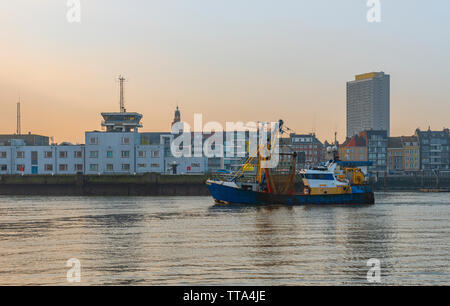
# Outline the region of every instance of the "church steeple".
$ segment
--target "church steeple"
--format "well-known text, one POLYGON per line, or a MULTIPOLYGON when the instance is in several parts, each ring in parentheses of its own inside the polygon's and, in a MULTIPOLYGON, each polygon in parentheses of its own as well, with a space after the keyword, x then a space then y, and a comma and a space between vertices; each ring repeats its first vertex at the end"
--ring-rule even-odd
POLYGON ((181 114, 178 106, 177 105, 174 115, 174 119, 172 123, 172 126, 176 123, 181 121, 181 114))
MULTIPOLYGON (((181 122, 181 114, 180 110, 177 104, 177 109, 175 110, 175 114, 173 118, 172 124, 172 128, 175 123, 181 122)), ((184 127, 182 124, 181 127, 181 131, 184 131, 184 127)), ((179 127, 180 127, 178 124, 177 126, 177 130, 180 130, 179 127)))

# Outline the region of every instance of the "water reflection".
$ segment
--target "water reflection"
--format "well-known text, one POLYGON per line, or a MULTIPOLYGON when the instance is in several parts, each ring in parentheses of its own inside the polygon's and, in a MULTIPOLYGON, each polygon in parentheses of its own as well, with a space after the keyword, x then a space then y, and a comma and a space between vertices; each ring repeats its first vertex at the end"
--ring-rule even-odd
POLYGON ((210 197, 174 198, 103 198, 67 198, 33 197, 24 198, 0 197, 0 284, 66 284, 66 260, 75 256, 82 261, 82 284, 136 285, 187 284, 220 285, 283 285, 366 284, 367 262, 369 258, 381 259, 383 284, 450 284, 450 201, 445 195, 403 194, 377 194, 377 204, 373 206, 266 206, 212 205, 210 197))

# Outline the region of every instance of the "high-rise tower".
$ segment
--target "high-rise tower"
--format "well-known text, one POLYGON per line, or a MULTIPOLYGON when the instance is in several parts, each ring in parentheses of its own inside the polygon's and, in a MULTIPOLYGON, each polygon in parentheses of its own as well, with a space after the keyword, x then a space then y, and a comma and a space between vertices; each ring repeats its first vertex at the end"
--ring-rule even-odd
POLYGON ((382 72, 373 72, 355 76, 355 80, 347 83, 347 136, 348 138, 358 134, 363 131, 372 130, 383 130, 387 132, 388 138, 390 133, 390 76, 382 72))

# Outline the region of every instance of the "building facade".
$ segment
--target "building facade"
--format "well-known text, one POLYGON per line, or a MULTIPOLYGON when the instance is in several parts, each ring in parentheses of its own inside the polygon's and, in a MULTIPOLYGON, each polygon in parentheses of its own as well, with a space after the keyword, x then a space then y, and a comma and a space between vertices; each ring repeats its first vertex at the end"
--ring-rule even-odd
POLYGON ((74 174, 78 172, 83 172, 85 163, 84 158, 84 145, 65 145, 33 146, 22 145, 18 146, 0 146, 0 174, 44 174, 48 175, 63 174, 74 174))
POLYGON ((416 172, 420 170, 420 147, 418 138, 415 136, 402 136, 401 139, 403 151, 403 170, 407 173, 411 173, 416 172))
POLYGON ((28 133, 29 134, 4 134, 0 135, 0 146, 8 146, 12 144, 11 141, 14 140, 23 140, 23 141, 26 145, 33 146, 48 146, 49 144, 49 137, 45 136, 28 133))
POLYGON ((297 167, 304 168, 315 166, 325 161, 325 149, 323 143, 318 140, 314 134, 291 134, 290 137, 291 147, 292 151, 297 153, 298 159, 297 167))
POLYGON ((419 129, 417 129, 415 135, 417 137, 420 147, 420 169, 426 171, 441 170, 446 171, 450 171, 450 134, 449 129, 444 129, 441 131, 432 131, 430 128, 426 131, 422 131, 419 129))
POLYGON ((367 161, 367 147, 365 138, 357 135, 351 137, 346 139, 346 140, 343 144, 339 146, 339 156, 340 160, 345 161, 367 161))
POLYGON ((382 130, 386 131, 388 136, 390 135, 390 76, 382 72, 374 72, 355 76, 355 80, 347 83, 347 103, 346 107, 347 117, 347 139, 366 130, 382 130))
POLYGON ((389 174, 393 174, 404 171, 404 151, 402 143, 402 137, 388 137, 387 158, 387 170, 389 174))
POLYGON ((367 146, 367 161, 372 163, 368 170, 374 175, 380 176, 384 176, 387 171, 387 151, 388 141, 387 132, 383 130, 379 131, 373 130, 364 131, 359 134, 359 136, 364 138, 366 142, 367 146))

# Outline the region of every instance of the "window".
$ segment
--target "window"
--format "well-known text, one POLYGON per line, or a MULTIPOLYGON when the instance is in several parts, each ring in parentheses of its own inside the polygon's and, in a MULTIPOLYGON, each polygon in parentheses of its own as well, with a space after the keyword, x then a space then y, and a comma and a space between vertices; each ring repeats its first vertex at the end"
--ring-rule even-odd
POLYGON ((45 164, 44 167, 44 171, 53 171, 53 164, 45 164))
POLYGON ((138 167, 141 168, 145 168, 146 166, 146 164, 138 164, 138 167))
POLYGON ((123 171, 127 171, 130 170, 130 164, 122 164, 122 169, 123 171))
POLYGON ((199 168, 200 167, 200 163, 193 163, 192 162, 191 167, 195 168, 199 168))
POLYGON ((129 158, 129 153, 131 152, 127 151, 122 151, 122 158, 129 158))
POLYGON ((138 151, 138 157, 141 158, 145 158, 146 156, 146 151, 138 151))
POLYGON ((16 158, 21 158, 19 159, 25 158, 25 152, 21 151, 17 151, 19 152, 16 152, 16 158))
POLYGON ((66 164, 60 164, 59 167, 59 171, 67 171, 68 169, 68 165, 66 164))
POLYGON ((113 151, 107 151, 107 158, 113 158, 113 151))
POLYGON ((1 165, 0 166, 0 171, 7 171, 7 165, 3 164, 1 165))
POLYGON ((130 144, 130 140, 129 137, 123 137, 122 140, 122 144, 130 144))
POLYGON ((81 164, 75 164, 74 167, 74 169, 76 172, 83 171, 83 165, 81 164))
POLYGON ((96 137, 90 137, 90 142, 88 142, 92 145, 97 145, 98 143, 98 138, 96 137))
POLYGON ((114 165, 112 164, 107 164, 106 166, 106 170, 109 171, 113 171, 114 169, 114 165))
POLYGON ((160 166, 160 164, 158 163, 152 163, 150 166, 150 167, 155 168, 159 168, 160 166))
POLYGON ((308 179, 323 180, 334 180, 334 178, 332 174, 307 174, 304 176, 308 179))
POLYGON ((159 158, 160 156, 160 152, 159 150, 155 150, 151 152, 151 156, 154 158, 159 158))
POLYGON ((48 158, 46 159, 52 158, 53 154, 52 153, 54 152, 50 151, 46 151, 45 153, 44 151, 44 158, 48 158))
POLYGON ((90 164, 89 166, 89 170, 92 171, 98 171, 98 164, 90 164))
POLYGON ((21 164, 19 164, 16 166, 16 170, 22 172, 26 171, 25 170, 25 165, 21 164))
POLYGON ((0 158, 7 158, 7 152, 2 151, 1 153, 0 151, 0 158))
POLYGON ((59 158, 67 158, 67 151, 60 151, 59 154, 59 158))
POLYGON ((90 151, 90 153, 89 157, 92 158, 98 158, 98 151, 90 151))
POLYGON ((82 151, 74 151, 74 158, 82 158, 82 151))

